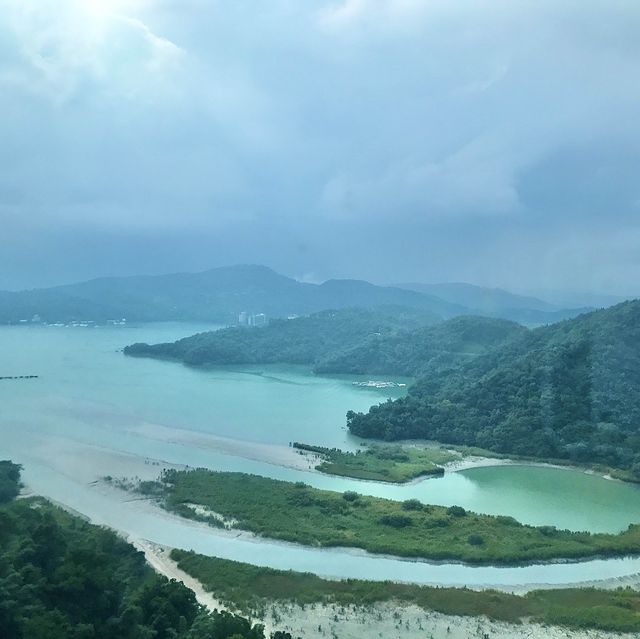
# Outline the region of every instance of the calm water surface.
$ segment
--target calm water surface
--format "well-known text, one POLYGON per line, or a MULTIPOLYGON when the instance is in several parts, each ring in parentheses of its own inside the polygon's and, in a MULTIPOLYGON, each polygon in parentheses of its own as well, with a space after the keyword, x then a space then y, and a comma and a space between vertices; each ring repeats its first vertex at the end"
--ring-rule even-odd
MULTIPOLYGON (((121 347, 136 341, 170 341, 211 327, 195 325, 161 324, 135 327, 68 328, 56 327, 0 327, 0 375, 40 375, 36 380, 0 381, 0 457, 12 457, 26 465, 25 476, 40 492, 64 502, 102 522, 131 527, 130 533, 143 532, 163 543, 177 542, 196 548, 228 548, 222 556, 245 556, 263 564, 268 543, 245 542, 255 552, 239 551, 239 540, 205 541, 207 531, 186 528, 179 533, 180 522, 168 524, 163 532, 157 529, 157 513, 129 512, 108 496, 93 494, 79 468, 89 465, 96 478, 109 472, 110 458, 85 451, 117 451, 153 459, 223 470, 238 470, 294 481, 300 480, 321 488, 356 491, 395 499, 418 498, 426 502, 445 505, 458 504, 479 512, 511 515, 526 523, 554 525, 577 530, 619 531, 640 520, 640 489, 576 471, 520 465, 475 469, 409 485, 396 486, 331 477, 222 454, 198 445, 165 441, 136 432, 135 427, 142 424, 153 431, 154 425, 254 442, 284 444, 297 440, 352 449, 359 444, 344 428, 346 410, 364 410, 390 396, 390 392, 355 388, 351 377, 338 379, 316 377, 299 367, 247 367, 243 369, 196 370, 174 363, 123 357, 121 347), (83 444, 85 452, 64 456, 61 451, 83 444)), ((337 550, 335 566, 369 566, 351 570, 352 576, 389 577, 390 560, 364 558, 342 561, 337 550)), ((310 569, 329 555, 306 549, 290 549, 284 554, 292 560, 285 567, 310 569)), ((408 562, 392 562, 410 573, 423 569, 409 568, 408 562)), ((582 572, 599 564, 583 564, 582 572)), ((284 567, 275 557, 269 563, 284 567)), ((538 578, 529 567, 530 579, 538 578)), ((566 573, 576 568, 560 568, 566 573)), ((112 474, 123 474, 118 467, 112 474)))

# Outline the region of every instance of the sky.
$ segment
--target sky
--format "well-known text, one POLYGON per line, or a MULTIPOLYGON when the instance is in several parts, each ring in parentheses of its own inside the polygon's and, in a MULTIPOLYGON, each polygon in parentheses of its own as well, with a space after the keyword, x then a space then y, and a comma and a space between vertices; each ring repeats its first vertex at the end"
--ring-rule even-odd
POLYGON ((238 263, 264 264, 298 279, 315 282, 334 277, 361 278, 380 283, 462 281, 520 291, 587 291, 625 295, 640 294, 640 4, 635 0, 519 0, 269 0, 0 0, 0 288, 11 289, 54 285, 99 276, 200 270, 238 263))

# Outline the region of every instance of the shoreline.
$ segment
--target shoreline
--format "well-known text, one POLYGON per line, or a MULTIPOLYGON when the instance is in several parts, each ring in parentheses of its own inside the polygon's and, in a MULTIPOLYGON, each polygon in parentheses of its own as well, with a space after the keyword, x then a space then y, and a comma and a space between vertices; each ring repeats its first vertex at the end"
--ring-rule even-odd
MULTIPOLYGON (((424 481, 437 480, 437 476, 420 476, 404 482, 389 482, 371 479, 365 479, 320 471, 315 467, 323 461, 317 454, 281 444, 271 444, 237 439, 146 422, 127 428, 126 432, 146 438, 172 444, 187 445, 225 455, 330 477, 343 478, 359 482, 405 486, 418 484, 424 481)), ((476 455, 465 455, 461 452, 461 458, 441 465, 445 472, 460 472, 480 468, 514 465, 554 468, 599 476, 610 481, 623 481, 609 475, 579 466, 562 465, 549 462, 523 460, 476 455)), ((427 443, 410 440, 399 444, 430 447, 427 443)), ((379 443, 376 439, 371 443, 379 443)))
MULTIPOLYGON (((495 590, 517 594, 524 594, 533 590, 590 587, 607 589, 627 586, 640 589, 640 571, 602 579, 553 583, 541 581, 526 581, 516 584, 500 584, 490 580, 470 585, 463 580, 459 582, 440 581, 436 578, 432 581, 416 581, 411 579, 393 578, 367 578, 373 581, 389 581, 435 587, 467 588, 471 590, 495 590)), ((150 508, 169 520, 178 521, 189 528, 204 530, 210 535, 230 539, 239 539, 252 544, 268 543, 269 547, 265 548, 265 552, 273 551, 278 548, 310 549, 304 545, 257 536, 250 532, 236 529, 226 530, 212 527, 203 522, 182 517, 164 509, 149 499, 126 500, 144 502, 146 508, 150 508)), ((473 566, 453 561, 433 561, 399 557, 391 555, 373 554, 358 548, 341 547, 321 549, 341 553, 348 557, 370 557, 376 559, 391 560, 413 565, 443 566, 452 565, 474 568, 501 568, 500 566, 473 566)), ((97 521, 61 500, 43 497, 73 515, 95 525, 104 525, 131 542, 141 540, 153 546, 163 546, 163 544, 145 539, 134 533, 103 521, 97 521)), ((581 560, 571 561, 553 561, 528 564, 534 566, 577 564, 593 561, 594 557, 581 560)), ((317 572, 320 577, 329 581, 342 581, 350 577, 317 572)), ((23 493, 25 497, 37 497, 41 494, 25 483, 23 493)), ((114 493, 126 494, 126 492, 102 482, 94 482, 114 493)), ((502 568, 526 568, 528 566, 503 566, 502 568)), ((617 560, 609 557, 601 560, 617 560)), ((211 556, 217 556, 214 552, 211 556)))
POLYGON ((254 442, 172 427, 147 422, 127 428, 127 432, 146 438, 172 444, 187 445, 206 450, 210 450, 219 454, 246 459, 297 470, 316 472, 314 462, 305 456, 297 453, 295 448, 279 444, 273 444, 254 442))
POLYGON ((570 629, 562 626, 547 626, 526 619, 519 623, 492 620, 484 615, 467 616, 443 614, 411 604, 391 600, 363 606, 319 602, 303 605, 284 600, 264 600, 264 615, 259 617, 222 602, 198 580, 182 570, 170 556, 171 548, 139 539, 128 539, 138 550, 144 553, 148 564, 158 573, 181 582, 194 593, 198 602, 210 610, 224 610, 244 616, 254 623, 263 624, 266 637, 278 629, 291 632, 300 637, 324 635, 326 629, 336 636, 346 639, 373 639, 381 636, 411 639, 426 636, 427 631, 433 639, 450 637, 451 627, 455 628, 457 639, 472 639, 486 634, 494 639, 595 639, 633 638, 636 633, 619 633, 589 629, 585 630, 570 629))

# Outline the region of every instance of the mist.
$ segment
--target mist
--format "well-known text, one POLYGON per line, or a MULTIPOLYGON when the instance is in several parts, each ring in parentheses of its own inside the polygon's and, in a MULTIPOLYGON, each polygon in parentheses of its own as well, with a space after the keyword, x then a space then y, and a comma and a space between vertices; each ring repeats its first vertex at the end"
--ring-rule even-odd
POLYGON ((437 0, 233 3, 175 0, 45 0, 35 3, 0 1, 0 288, 15 289, 50 285, 101 276, 201 270, 228 264, 260 263, 307 282, 350 276, 380 283, 460 281, 521 291, 585 291, 623 295, 637 294, 640 275, 640 186, 640 123, 637 117, 640 9, 635 3, 456 2, 437 0))

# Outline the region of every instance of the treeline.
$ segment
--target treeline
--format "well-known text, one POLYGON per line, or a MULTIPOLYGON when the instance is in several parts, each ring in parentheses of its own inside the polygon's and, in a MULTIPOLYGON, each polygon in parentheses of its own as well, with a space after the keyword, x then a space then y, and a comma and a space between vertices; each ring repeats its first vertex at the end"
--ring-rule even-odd
POLYGON ((640 300, 592 313, 558 324, 529 331, 475 358, 423 375, 404 398, 375 406, 367 414, 348 412, 348 428, 356 435, 387 440, 422 438, 453 444, 476 446, 501 453, 606 465, 629 470, 640 479, 640 340, 640 300))
POLYGON ((20 465, 14 463, 8 460, 2 460, 0 463, 0 505, 9 502, 19 495, 20 488, 20 475, 21 469, 20 465))
POLYGON ((431 314, 413 309, 387 307, 375 309, 351 309, 323 312, 290 320, 274 320, 269 326, 259 329, 230 328, 196 335, 170 344, 135 344, 124 349, 125 354, 178 360, 193 365, 262 364, 281 363, 310 365, 316 373, 379 374, 415 376, 428 368, 448 367, 460 361, 466 361, 509 339, 526 332, 524 328, 510 321, 476 317, 460 317, 433 325, 434 319, 431 314))
MULTIPOLYGON (((0 507, 0 635, 4 639, 155 639, 264 639, 263 628, 241 617, 224 612, 209 613, 196 603, 194 594, 181 584, 158 575, 146 564, 143 554, 108 530, 90 525, 64 512, 40 498, 9 502, 0 507)), ((2 494, 16 494, 19 487, 19 467, 9 462, 0 462, 3 487, 8 481, 13 487, 2 494)), ((286 639, 287 635, 278 633, 278 639, 286 639)))

